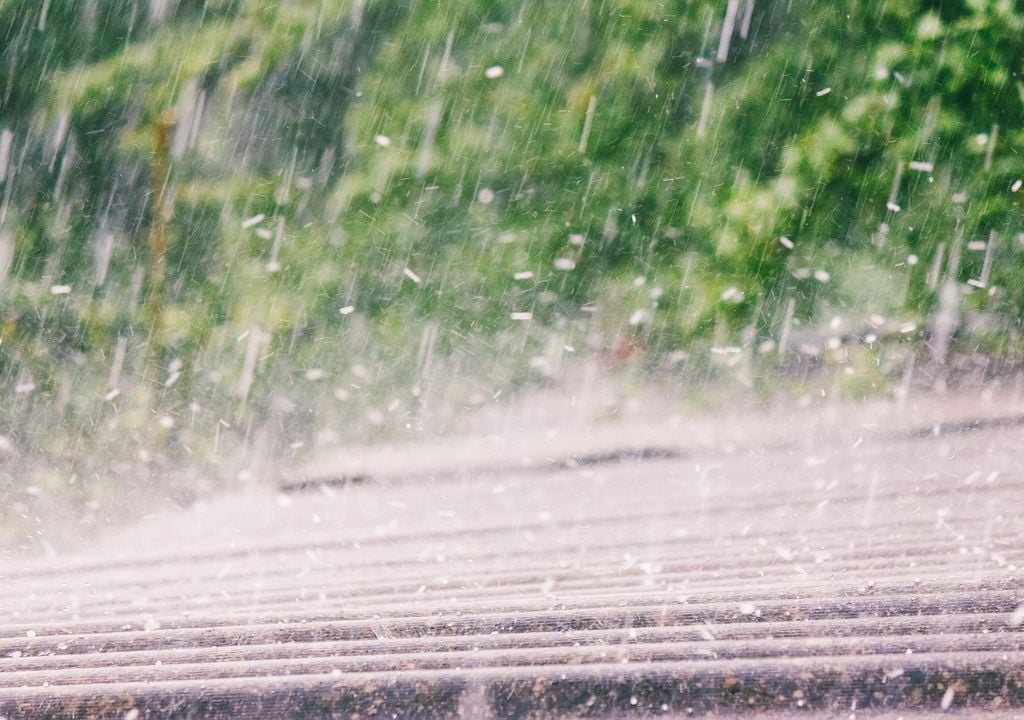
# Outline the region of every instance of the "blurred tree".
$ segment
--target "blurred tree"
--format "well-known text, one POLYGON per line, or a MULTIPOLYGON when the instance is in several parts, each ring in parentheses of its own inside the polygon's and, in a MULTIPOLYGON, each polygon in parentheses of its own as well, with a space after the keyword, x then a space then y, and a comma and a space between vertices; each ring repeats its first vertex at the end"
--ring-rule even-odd
POLYGON ((251 444, 261 428, 284 444, 349 418, 356 428, 412 424, 445 396, 449 377, 475 369, 487 391, 550 372, 573 337, 612 357, 708 356, 711 346, 766 352, 781 343, 794 318, 808 325, 841 313, 847 330, 881 322, 889 329, 930 326, 938 355, 967 310, 999 332, 989 352, 1018 352, 1024 281, 1020 275, 1024 13, 1010 0, 889 0, 883 3, 732 0, 496 0, 279 0, 10 0, 0 3, 0 382, 10 398, 0 416, 0 430, 26 448, 81 463, 81 443, 103 444, 113 428, 128 431, 121 451, 171 443, 200 457, 216 457, 225 422, 251 444), (153 148, 163 118, 174 118, 167 136, 167 167, 153 148), (159 324, 146 314, 146 299, 162 282, 159 324))

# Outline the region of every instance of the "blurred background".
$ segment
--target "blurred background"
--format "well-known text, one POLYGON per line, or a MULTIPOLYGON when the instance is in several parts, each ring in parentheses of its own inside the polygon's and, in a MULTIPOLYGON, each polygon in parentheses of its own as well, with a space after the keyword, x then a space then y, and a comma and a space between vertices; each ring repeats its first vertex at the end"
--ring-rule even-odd
POLYGON ((1024 129, 1024 6, 1010 0, 561 0, 0 0, 0 543, 33 552, 117 524, 161 502, 179 503, 270 477, 329 448, 487 428, 510 402, 545 402, 555 415, 585 393, 602 393, 585 410, 592 422, 624 412, 632 398, 655 398, 672 411, 895 398, 986 382, 1017 389, 1024 301, 1024 129))

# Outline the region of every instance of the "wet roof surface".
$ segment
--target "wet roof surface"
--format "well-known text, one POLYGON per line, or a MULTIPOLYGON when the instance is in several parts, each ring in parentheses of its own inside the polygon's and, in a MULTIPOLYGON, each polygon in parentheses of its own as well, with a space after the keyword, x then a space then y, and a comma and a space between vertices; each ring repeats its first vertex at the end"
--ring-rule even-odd
POLYGON ((701 442, 697 430, 660 431, 657 445, 637 445, 628 433, 547 445, 518 466, 507 445, 453 471, 365 473, 363 483, 308 483, 289 492, 264 488, 149 519, 86 550, 55 558, 7 560, 0 568, 0 717, 519 717, 737 714, 914 717, 963 713, 1013 717, 1024 705, 1024 527, 1020 424, 1014 420, 889 426, 874 421, 819 428, 796 416, 774 418, 775 435, 734 433, 726 443, 701 442))

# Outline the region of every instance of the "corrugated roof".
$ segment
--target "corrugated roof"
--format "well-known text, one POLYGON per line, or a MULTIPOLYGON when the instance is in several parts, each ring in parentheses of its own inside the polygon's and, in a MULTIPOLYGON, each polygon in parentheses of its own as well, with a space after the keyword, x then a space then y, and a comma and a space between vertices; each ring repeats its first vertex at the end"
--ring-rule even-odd
POLYGON ((669 455, 601 442, 606 452, 574 468, 571 455, 521 469, 492 457, 486 472, 367 475, 363 484, 311 486, 289 493, 260 489, 150 519, 110 540, 64 557, 8 561, 0 571, 0 717, 25 717, 534 717, 777 713, 923 717, 954 712, 1012 717, 1024 707, 1024 514, 1020 425, 990 422, 919 433, 857 429, 822 434, 805 424, 784 430, 792 442, 688 447, 684 431, 669 455))

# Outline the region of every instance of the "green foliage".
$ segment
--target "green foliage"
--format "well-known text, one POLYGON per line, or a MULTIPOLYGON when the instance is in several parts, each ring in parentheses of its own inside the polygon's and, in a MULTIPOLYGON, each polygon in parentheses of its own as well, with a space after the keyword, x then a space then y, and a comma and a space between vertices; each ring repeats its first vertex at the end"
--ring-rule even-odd
POLYGON ((286 446, 330 431, 352 437, 421 427, 444 406, 478 402, 505 388, 552 377, 567 351, 621 356, 634 347, 653 365, 685 356, 684 367, 714 366, 711 346, 766 352, 779 339, 791 300, 801 328, 818 327, 839 313, 853 330, 875 315, 926 324, 947 274, 959 286, 964 308, 1015 343, 1024 299, 1020 267, 1024 14, 1008 1, 742 2, 723 43, 726 3, 708 0, 426 1, 420 0, 114 0, 103 2, 8 0, 0 3, 0 131, 9 132, 0 219, 0 385, 9 396, 0 427, 26 453, 84 475, 91 447, 124 455, 162 451, 222 463, 225 444, 286 446), (160 184, 155 137, 170 118, 167 185, 160 184))

